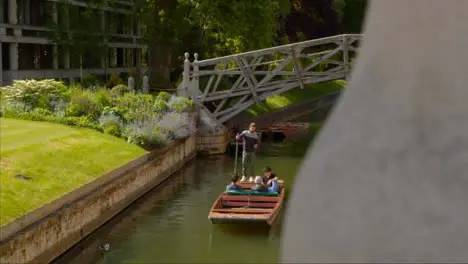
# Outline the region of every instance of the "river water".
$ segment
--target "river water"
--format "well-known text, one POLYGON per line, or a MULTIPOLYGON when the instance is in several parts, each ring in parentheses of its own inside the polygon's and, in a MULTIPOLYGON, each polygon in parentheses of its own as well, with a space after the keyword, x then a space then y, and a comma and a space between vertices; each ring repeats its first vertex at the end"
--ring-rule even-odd
MULTIPOLYGON (((182 170, 165 182, 141 198, 116 217, 53 262, 57 263, 76 264, 89 263, 111 264, 120 263, 258 263, 276 263, 278 258, 281 234, 282 214, 276 224, 270 228, 266 225, 236 224, 213 225, 207 218, 211 205, 229 182, 234 166, 233 158, 225 155, 207 158, 198 158, 185 166, 182 170)), ((289 191, 296 172, 300 165, 302 157, 264 156, 258 155, 256 163, 256 171, 260 174, 262 167, 270 165, 280 178, 285 180, 287 191, 289 191)))

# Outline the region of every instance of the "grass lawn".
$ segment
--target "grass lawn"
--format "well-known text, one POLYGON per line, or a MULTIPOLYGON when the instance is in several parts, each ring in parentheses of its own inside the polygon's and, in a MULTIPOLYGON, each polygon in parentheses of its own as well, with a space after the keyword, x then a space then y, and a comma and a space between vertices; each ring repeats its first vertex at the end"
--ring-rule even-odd
POLYGON ((0 118, 0 190, 0 225, 4 225, 82 185, 87 183, 109 171, 147 152, 141 148, 114 137, 88 129, 74 128, 56 124, 41 122, 37 122, 0 118), (31 179, 17 178, 17 174, 32 178, 31 179))
POLYGON ((340 90, 346 86, 346 81, 342 80, 337 80, 328 82, 307 85, 304 89, 296 88, 284 93, 267 98, 266 100, 258 104, 253 105, 246 111, 252 116, 256 116, 298 103, 307 100, 319 97, 330 93, 335 92, 340 90))

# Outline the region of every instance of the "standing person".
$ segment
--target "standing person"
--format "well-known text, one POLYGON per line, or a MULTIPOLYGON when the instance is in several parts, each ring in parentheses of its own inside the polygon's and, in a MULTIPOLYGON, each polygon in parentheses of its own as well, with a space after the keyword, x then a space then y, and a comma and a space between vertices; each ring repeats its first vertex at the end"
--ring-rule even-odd
POLYGON ((241 182, 246 181, 246 175, 253 179, 254 175, 254 170, 255 152, 258 148, 258 141, 259 143, 258 137, 256 133, 256 127, 254 122, 249 125, 249 130, 246 130, 236 136, 236 140, 243 139, 242 167, 242 172, 243 176, 242 177, 241 182), (246 166, 248 166, 248 175, 246 173, 246 166))

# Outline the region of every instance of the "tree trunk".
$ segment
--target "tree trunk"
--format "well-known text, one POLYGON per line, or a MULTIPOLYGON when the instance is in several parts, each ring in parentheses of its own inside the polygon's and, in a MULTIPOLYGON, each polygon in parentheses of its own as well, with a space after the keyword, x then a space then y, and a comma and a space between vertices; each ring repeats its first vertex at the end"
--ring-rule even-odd
POLYGON ((172 87, 170 75, 172 66, 172 55, 174 51, 172 45, 174 38, 174 33, 172 28, 165 22, 161 22, 160 12, 158 11, 163 10, 170 17, 173 10, 177 5, 171 7, 172 0, 162 0, 157 2, 157 11, 153 13, 154 25, 152 32, 153 38, 148 50, 149 54, 149 66, 150 90, 171 89, 172 87))
POLYGON ((155 43, 149 46, 149 57, 150 75, 151 89, 155 90, 166 89, 172 89, 171 76, 172 61, 173 51, 173 47, 167 44, 155 43))
POLYGON ((82 85, 83 81, 83 56, 84 55, 80 54, 80 82, 82 85))

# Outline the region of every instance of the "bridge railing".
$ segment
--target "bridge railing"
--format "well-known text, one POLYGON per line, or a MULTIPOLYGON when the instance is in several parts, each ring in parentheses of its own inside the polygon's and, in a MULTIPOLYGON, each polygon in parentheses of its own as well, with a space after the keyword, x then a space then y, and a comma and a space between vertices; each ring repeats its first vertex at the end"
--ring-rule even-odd
POLYGON ((353 56, 356 52, 361 35, 357 34, 346 34, 301 42, 259 50, 236 54, 212 59, 198 60, 198 54, 194 53, 194 60, 190 62, 188 53, 185 54, 183 81, 178 88, 178 93, 192 98, 196 104, 202 108, 203 112, 220 125, 252 105, 272 96, 298 87, 302 89, 308 84, 346 78, 350 74, 353 56))

